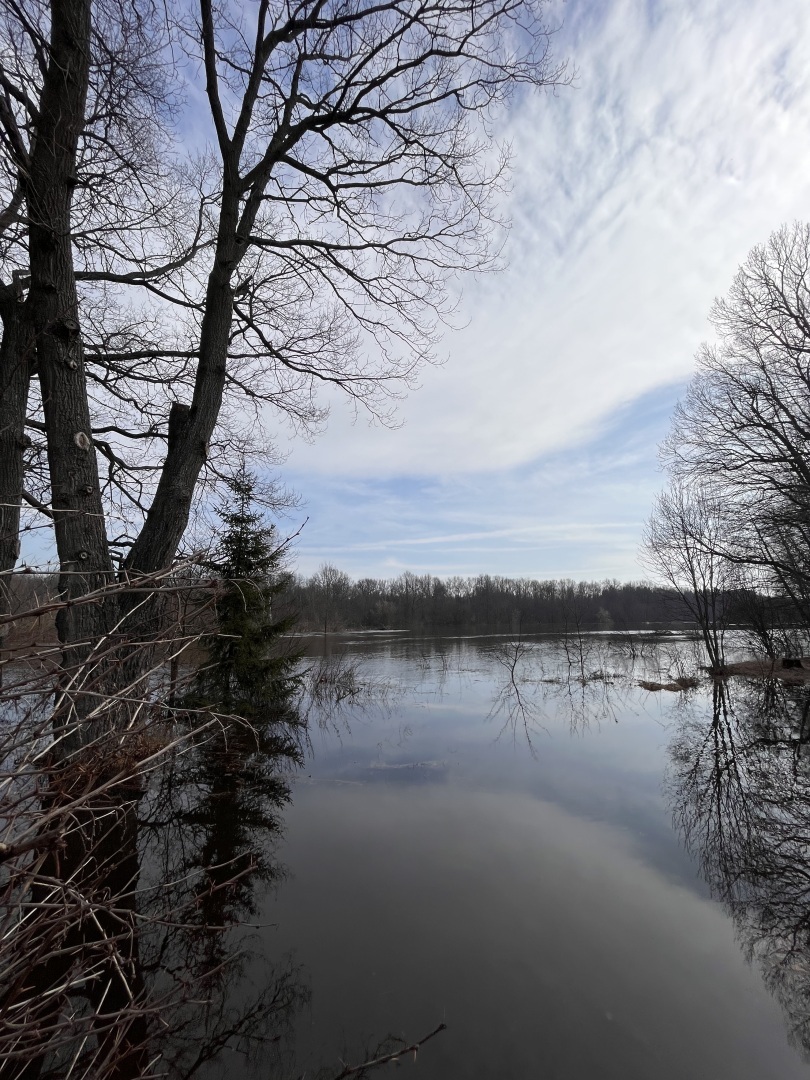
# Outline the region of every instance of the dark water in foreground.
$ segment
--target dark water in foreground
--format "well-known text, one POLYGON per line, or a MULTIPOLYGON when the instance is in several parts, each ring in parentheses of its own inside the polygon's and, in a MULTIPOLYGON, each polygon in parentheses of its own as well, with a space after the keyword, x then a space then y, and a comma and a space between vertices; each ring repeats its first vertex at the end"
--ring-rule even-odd
MULTIPOLYGON (((807 691, 730 686, 729 698, 706 687, 682 693, 645 691, 636 680, 685 670, 691 645, 613 649, 608 639, 591 639, 567 654, 557 641, 530 641, 516 651, 502 639, 414 639, 402 636, 355 637, 329 643, 373 688, 345 700, 342 709, 313 710, 312 753, 294 786, 279 855, 287 877, 257 905, 253 946, 268 956, 290 955, 312 997, 292 1016, 295 1077, 326 1064, 337 1074, 343 1061, 357 1061, 388 1033, 414 1041, 444 1021, 448 1027, 420 1051, 415 1074, 427 1078, 737 1078, 786 1080, 810 1075, 800 1047, 810 1044, 810 863, 810 786, 796 733, 807 691)), ((262 1054, 254 1068, 220 1059, 210 1075, 268 1075, 262 1054)))
MULTIPOLYGON (((405 1046, 446 1025, 417 1055, 384 1067, 432 1080, 591 1080, 595 1077, 622 1080, 809 1080, 810 1065, 810 685, 691 678, 699 664, 689 640, 599 637, 513 641, 506 638, 421 639, 391 634, 309 640, 308 687, 299 710, 255 728, 185 708, 138 734, 137 760, 157 744, 156 768, 135 774, 116 764, 128 745, 123 736, 102 745, 113 757, 31 782, 31 769, 8 782, 18 835, 34 841, 0 855, 0 1080, 135 1080, 148 1075, 185 1080, 346 1080, 361 1073, 348 1067, 405 1046), (68 825, 46 845, 41 821, 54 805, 68 825), (122 780, 92 789, 102 766, 122 780), (311 741, 301 769, 299 742, 306 729, 311 741)), ((33 728, 24 717, 15 751, 4 755, 10 773, 33 728)))

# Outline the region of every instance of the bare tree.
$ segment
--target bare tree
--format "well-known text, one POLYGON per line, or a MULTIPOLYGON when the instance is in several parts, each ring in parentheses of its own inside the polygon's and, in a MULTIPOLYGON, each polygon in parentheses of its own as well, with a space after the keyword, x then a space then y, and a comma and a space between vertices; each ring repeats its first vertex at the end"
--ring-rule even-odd
POLYGON ((323 631, 325 635, 331 627, 335 630, 341 605, 348 593, 351 585, 349 575, 330 564, 324 563, 312 578, 310 583, 314 590, 323 620, 323 631))
POLYGON ((729 524, 726 508, 716 496, 695 485, 688 487, 675 481, 668 491, 659 495, 644 534, 644 556, 652 570, 674 588, 699 627, 712 670, 721 673, 724 661, 724 636, 729 617, 731 595, 740 583, 739 568, 722 554, 728 538, 729 524))
POLYGON ((766 244, 754 248, 737 274, 727 298, 715 301, 711 317, 718 334, 717 344, 703 346, 698 355, 698 371, 675 415, 672 431, 663 448, 664 462, 678 482, 697 485, 725 507, 728 528, 713 541, 726 558, 746 567, 759 589, 785 596, 802 625, 810 627, 810 277, 810 225, 796 223, 773 234, 766 244))
MULTIPOLYGON (((3 1057, 29 1076, 60 1068, 77 1051, 75 1075, 120 1075, 142 1070, 147 1060, 143 1035, 165 999, 148 993, 141 929, 183 920, 193 933, 198 905, 224 915, 210 895, 234 885, 226 835, 202 837, 209 882, 195 897, 172 897, 173 883, 189 881, 169 860, 159 868, 153 916, 142 907, 147 891, 134 857, 141 833, 136 807, 169 774, 172 747, 189 744, 176 709, 166 705, 165 674, 192 632, 171 627, 169 598, 187 585, 166 586, 201 483, 216 483, 266 443, 265 428, 280 414, 310 432, 325 418, 318 386, 336 386, 384 420, 393 395, 431 357, 438 326, 453 307, 453 275, 497 266, 498 197, 506 163, 492 136, 510 92, 559 82, 564 73, 550 63, 541 3, 530 0, 407 0, 260 0, 250 7, 209 0, 29 0, 0 0, 0 246, 2 250, 0 374, 0 576, 12 573, 24 509, 52 529, 59 566, 58 591, 27 616, 54 614, 60 643, 24 653, 36 683, 12 682, 1 708, 20 713, 2 745, 4 812, 3 941, 12 981, 4 999, 3 1057)), ((238 718, 210 715, 192 729, 227 728, 231 747, 238 718)), ((217 956, 213 946, 200 964, 210 985, 217 956)), ((371 1068, 399 1055, 398 1050, 366 1063, 371 1068)), ((153 959, 159 982, 163 945, 153 959)))
MULTIPOLYGON (((261 448, 271 406, 310 432, 325 418, 317 387, 332 384, 383 418, 395 393, 431 355, 437 324, 453 308, 448 282, 458 272, 496 266, 497 201, 506 162, 490 136, 514 88, 553 85, 565 76, 550 60, 541 6, 529 0, 471 0, 397 3, 262 0, 249 8, 204 0, 174 3, 163 20, 149 0, 53 0, 25 6, 2 0, 5 68, 0 72, 0 120, 7 205, 3 220, 14 271, 3 295, 3 435, 10 449, 0 488, 8 513, 0 528, 1 572, 14 557, 25 457, 40 486, 27 501, 53 521, 63 597, 80 596, 117 572, 146 575, 171 564, 187 525, 198 485, 228 473, 234 449, 261 448), (169 153, 168 138, 193 124, 205 128, 193 150, 169 153), (198 103, 197 82, 204 83, 209 118, 181 109, 183 94, 198 103), (253 431, 245 426, 244 401, 255 408, 253 431), (39 376, 35 394, 28 391, 31 371, 39 376)), ((68 605, 60 617, 60 639, 74 650, 119 622, 119 606, 68 605)))

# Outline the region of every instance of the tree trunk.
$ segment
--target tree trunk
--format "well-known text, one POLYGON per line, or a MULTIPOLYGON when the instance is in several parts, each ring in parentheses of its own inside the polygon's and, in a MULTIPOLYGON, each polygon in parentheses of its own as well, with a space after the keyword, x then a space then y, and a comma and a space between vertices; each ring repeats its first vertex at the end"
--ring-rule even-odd
MULTIPOLYGON (((170 567, 188 523, 196 484, 207 457, 208 445, 218 419, 225 385, 227 354, 232 321, 233 303, 230 279, 233 264, 220 253, 233 245, 220 242, 217 261, 209 279, 200 339, 200 358, 191 406, 174 403, 170 411, 167 452, 156 493, 143 526, 123 566, 124 575, 131 577, 158 572, 170 567)), ((160 589, 156 588, 150 603, 136 591, 121 593, 118 609, 119 618, 124 620, 128 635, 142 644, 159 639, 165 622, 165 610, 160 589)), ((152 659, 149 646, 141 645, 131 650, 122 669, 125 682, 135 686, 152 659)))
MULTIPOLYGON (((83 126, 90 65, 91 0, 52 0, 50 57, 41 97, 39 122, 26 185, 29 222, 30 287, 25 312, 35 340, 45 422, 56 544, 60 564, 59 591, 69 601, 111 580, 112 567, 107 541, 96 456, 93 448, 71 241, 71 206, 76 174, 77 145, 83 126)), ((108 604, 68 606, 59 613, 57 624, 66 668, 85 661, 108 627, 108 604)))
POLYGON ((167 454, 156 493, 142 529, 125 562, 126 571, 144 574, 156 572, 170 565, 188 523, 195 487, 207 456, 208 446, 219 416, 225 384, 227 357, 233 314, 233 299, 230 280, 238 259, 235 253, 235 210, 230 214, 223 208, 216 262, 209 278, 200 337, 200 357, 191 406, 173 405, 170 417, 167 454))

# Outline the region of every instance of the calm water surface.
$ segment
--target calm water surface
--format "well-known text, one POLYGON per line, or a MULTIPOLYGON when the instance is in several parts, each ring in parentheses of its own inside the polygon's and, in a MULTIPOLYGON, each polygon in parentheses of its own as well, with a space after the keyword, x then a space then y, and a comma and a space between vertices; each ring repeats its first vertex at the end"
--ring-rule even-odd
POLYGON ((402 635, 359 635, 328 643, 372 685, 372 692, 313 715, 312 752, 295 782, 280 853, 287 879, 258 906, 256 937, 265 955, 292 955, 312 995, 293 1020, 296 1072, 358 1060, 388 1033, 415 1040, 445 1021, 447 1028, 420 1051, 416 1071, 426 1078, 750 1078, 810 1077, 801 1052, 810 1006, 805 865, 803 762, 783 739, 801 690, 784 702, 786 722, 764 722, 754 693, 712 704, 711 690, 654 693, 638 687, 638 679, 684 669, 691 645, 613 649, 608 638, 592 638, 566 652, 558 641, 529 640, 521 649, 495 638, 416 639, 402 635), (774 808, 774 775, 790 788, 791 809, 774 808), (771 793, 765 810, 755 802, 761 789, 771 793))

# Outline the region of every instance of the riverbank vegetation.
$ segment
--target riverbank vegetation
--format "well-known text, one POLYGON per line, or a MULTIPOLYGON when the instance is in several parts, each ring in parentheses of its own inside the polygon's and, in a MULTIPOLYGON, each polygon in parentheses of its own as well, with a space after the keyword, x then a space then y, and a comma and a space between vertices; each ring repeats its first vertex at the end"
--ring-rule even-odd
POLYGON ((645 533, 648 564, 667 585, 677 591, 700 629, 711 667, 719 673, 725 667, 725 631, 743 617, 764 657, 798 663, 806 652, 810 618, 810 360, 810 225, 799 223, 781 228, 763 245, 754 248, 738 272, 727 296, 715 302, 711 316, 718 340, 701 348, 695 375, 675 413, 671 432, 662 448, 662 460, 669 474, 669 487, 658 500, 645 533))

